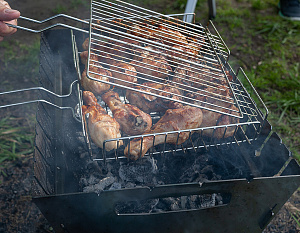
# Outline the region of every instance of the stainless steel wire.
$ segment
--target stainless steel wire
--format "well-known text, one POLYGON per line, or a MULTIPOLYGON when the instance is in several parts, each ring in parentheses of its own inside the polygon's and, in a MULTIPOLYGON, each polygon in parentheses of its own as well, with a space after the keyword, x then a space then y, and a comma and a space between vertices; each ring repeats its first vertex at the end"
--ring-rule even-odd
MULTIPOLYGON (((87 74, 90 79, 112 85, 129 90, 151 95, 162 98, 168 99, 168 97, 153 93, 158 90, 152 87, 153 91, 147 92, 143 90, 145 82, 159 83, 177 88, 183 93, 179 95, 161 90, 158 91, 167 95, 173 95, 179 98, 170 100, 228 115, 241 118, 243 117, 231 88, 217 56, 224 54, 219 52, 219 47, 218 43, 222 44, 222 40, 214 38, 214 43, 218 50, 213 49, 211 44, 206 41, 210 39, 202 26, 196 26, 171 17, 147 11, 145 8, 135 7, 121 1, 104 1, 92 1, 90 31, 89 54, 87 74), (136 57, 133 60, 137 73, 137 82, 130 82, 121 80, 115 77, 103 76, 110 81, 103 80, 93 77, 96 73, 92 69, 108 65, 107 70, 122 74, 121 72, 114 69, 118 69, 118 62, 123 62, 128 59, 128 55, 136 57), (219 92, 218 82, 223 82, 223 88, 228 89, 231 95, 222 96, 219 92), (176 74, 176 67, 180 67, 182 72, 193 74, 184 74, 174 82, 174 76, 176 74), (139 50, 143 53, 147 54, 151 53, 151 58, 143 58, 136 55, 139 50), (164 68, 157 70, 167 61, 172 69, 170 73, 164 68), (230 103, 238 107, 238 111, 234 108, 225 107, 226 103, 230 103), (192 51, 196 49, 195 44, 201 48, 198 54, 192 51), (192 39, 188 44, 187 39, 193 37, 197 38, 194 44, 192 39), (178 35, 184 38, 184 43, 177 38, 178 35), (158 40, 163 40, 166 36, 167 43, 162 43, 158 40), (125 50, 123 54, 115 54, 121 50, 125 50), (200 98, 191 97, 187 97, 187 94, 193 95, 200 98), (209 99, 211 101, 204 101, 199 99, 203 98, 209 99), (137 26, 139 30, 138 34, 134 30, 137 26), (126 39, 134 41, 134 43, 126 42, 126 39), (120 86, 120 81, 126 83, 120 86), (146 36, 150 32, 153 36, 146 36), (147 46, 151 46, 150 52, 147 46), (106 58, 106 61, 101 61, 106 58), (155 60, 155 63, 150 63, 155 60)), ((132 64, 129 60, 128 64, 132 64)))

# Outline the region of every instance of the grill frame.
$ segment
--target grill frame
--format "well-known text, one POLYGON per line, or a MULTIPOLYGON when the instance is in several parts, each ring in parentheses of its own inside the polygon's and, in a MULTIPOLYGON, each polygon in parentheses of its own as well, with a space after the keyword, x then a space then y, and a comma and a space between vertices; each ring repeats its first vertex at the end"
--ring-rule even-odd
MULTIPOLYGON (((75 138, 75 132, 82 127, 72 116, 71 112, 61 110, 40 102, 37 115, 38 123, 36 127, 37 132, 35 152, 35 182, 33 196, 33 200, 53 227, 56 232, 127 232, 137 231, 146 232, 158 231, 163 232, 181 232, 185 230, 196 232, 238 232, 242 231, 261 232, 300 184, 300 168, 276 133, 271 132, 271 125, 266 120, 257 139, 252 144, 228 145, 235 148, 235 155, 244 157, 249 163, 251 173, 245 178, 203 182, 203 184, 195 183, 172 184, 153 187, 131 188, 101 192, 100 194, 79 192, 76 183, 78 179, 75 174, 81 174, 80 161, 77 156, 78 146, 71 143, 75 138), (178 196, 192 194, 217 193, 231 193, 231 199, 229 204, 222 206, 184 211, 176 211, 158 214, 147 214, 119 215, 115 213, 114 204, 120 201, 139 200, 157 197, 178 196), (58 127, 71 120, 68 130, 58 127), (255 151, 260 150, 259 157, 255 151), (280 169, 286 165, 285 170, 280 169), (48 166, 49 170, 43 167, 48 166)), ((49 31, 42 35, 41 48, 41 62, 55 61, 63 67, 69 63, 71 75, 60 75, 58 71, 53 73, 54 80, 71 82, 78 72, 70 60, 73 55, 71 51, 72 45, 70 41, 71 33, 67 30, 49 31), (63 43, 56 44, 55 38, 60 38, 63 43), (43 50, 45 43, 47 50, 43 50)), ((48 85, 49 90, 66 92, 65 85, 48 85)), ((78 96, 73 96, 66 101, 72 106, 78 104, 78 96)), ((49 72, 41 68, 41 81, 49 72)), ((82 35, 75 33, 77 38, 83 39, 82 35)), ((219 150, 219 153, 227 154, 226 150, 219 150)), ((47 97, 52 101, 54 97, 51 95, 47 97)), ((53 65, 51 69, 56 70, 57 66, 53 65)), ((210 150, 218 150, 213 146, 210 150)))

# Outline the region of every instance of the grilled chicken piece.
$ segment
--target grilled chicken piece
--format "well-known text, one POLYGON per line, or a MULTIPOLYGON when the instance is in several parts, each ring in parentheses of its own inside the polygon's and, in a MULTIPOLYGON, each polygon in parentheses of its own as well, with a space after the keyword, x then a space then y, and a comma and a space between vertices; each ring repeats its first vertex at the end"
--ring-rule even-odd
POLYGON ((111 48, 107 50, 113 58, 120 60, 128 61, 132 59, 134 55, 134 51, 136 51, 136 47, 139 46, 140 46, 140 42, 136 40, 128 38, 122 38, 124 39, 120 39, 120 41, 112 41, 109 47, 111 48))
MULTIPOLYGON (((120 129, 120 125, 115 119, 108 115, 106 111, 97 103, 97 100, 93 94, 93 93, 84 90, 83 94, 83 98, 86 105, 82 105, 83 119, 88 122, 88 129, 89 135, 94 143, 99 147, 103 149, 103 144, 105 140, 113 139, 121 137, 120 129), (86 114, 88 114, 88 119, 86 119, 86 114)), ((113 149, 117 149, 119 146, 123 145, 123 141, 119 141, 119 143, 116 141, 105 142, 105 151, 109 151, 113 149)))
MULTIPOLYGON (((195 101, 195 104, 198 104, 204 107, 220 111, 221 110, 225 113, 233 113, 231 110, 239 111, 237 107, 228 100, 231 99, 232 101, 231 95, 229 89, 225 86, 220 85, 216 88, 211 88, 213 87, 203 89, 208 92, 213 92, 219 95, 218 99, 212 98, 212 95, 208 96, 198 95, 193 96, 196 100, 200 100, 201 102, 195 101), (228 109, 221 109, 216 106, 224 107, 228 109), (213 106, 209 104, 217 105, 213 106)), ((202 123, 200 127, 223 126, 230 124, 235 124, 239 123, 239 118, 220 113, 215 112, 210 110, 202 109, 203 115, 203 119, 202 123)), ((198 132, 204 135, 210 137, 218 138, 218 139, 230 137, 234 134, 236 127, 222 127, 215 129, 208 129, 198 132)), ((205 92, 201 92, 202 94, 205 92)))
POLYGON ((89 48, 89 38, 86 38, 83 43, 82 46, 83 50, 87 51, 89 48))
MULTIPOLYGON (((82 76, 80 82, 84 90, 93 92, 94 94, 99 95, 106 91, 110 89, 110 85, 102 82, 100 81, 96 81, 87 77, 87 70, 85 69, 82 74, 82 76)), ((109 77, 112 77, 111 72, 105 69, 100 65, 96 66, 90 66, 89 75, 93 78, 109 82, 110 81, 109 77)))
POLYGON ((132 27, 128 29, 128 33, 130 33, 136 36, 143 37, 143 38, 159 40, 168 45, 172 46, 175 44, 188 44, 187 38, 184 35, 177 31, 173 30, 170 29, 161 25, 155 26, 153 26, 145 23, 143 24, 137 25, 133 25, 132 27))
MULTIPOLYGON (((147 134, 167 132, 170 131, 177 131, 181 130, 198 128, 201 125, 203 117, 202 112, 200 108, 187 106, 180 109, 171 109, 167 110, 165 114, 161 118, 151 129, 147 134)), ((143 157, 150 148, 157 145, 162 144, 166 142, 172 144, 179 145, 185 142, 189 138, 190 132, 180 132, 182 133, 176 133, 168 134, 166 139, 166 135, 149 136, 145 136, 143 139, 139 138, 133 139, 127 146, 124 151, 125 156, 126 156, 133 160, 137 160, 139 157, 143 157)))
POLYGON ((171 49, 166 51, 166 52, 168 55, 168 63, 175 67, 182 63, 184 63, 185 62, 181 60, 183 59, 187 60, 191 57, 196 57, 197 54, 195 50, 188 44, 184 45, 179 45, 177 44, 173 46, 172 47, 171 49))
MULTIPOLYGON (((203 121, 201 127, 219 126, 223 126, 231 124, 235 124, 239 123, 239 118, 234 117, 219 113, 203 109, 202 111, 203 113, 203 121)), ((203 130, 203 135, 220 139, 224 137, 225 138, 233 136, 236 129, 236 127, 227 127, 227 130, 224 126, 220 128, 203 130)), ((227 106, 229 108, 233 110, 237 110, 238 112, 238 108, 232 104, 227 106)), ((224 111, 229 113, 229 110, 224 111)))
POLYGON ((128 99, 131 104, 136 106, 145 112, 149 113, 152 112, 164 112, 168 109, 172 109, 181 108, 182 104, 176 100, 181 100, 181 92, 175 87, 170 86, 166 84, 147 82, 148 83, 143 83, 144 87, 139 87, 138 89, 146 92, 155 94, 174 99, 174 101, 143 93, 127 90, 126 94, 126 98, 128 99))
POLYGON ((136 69, 132 66, 126 63, 122 62, 114 62, 110 67, 113 79, 112 77, 113 82, 124 86, 131 86, 134 84, 132 83, 137 83, 137 79, 136 75, 137 75, 136 69), (127 81, 127 82, 123 82, 122 80, 127 81), (127 83, 128 81, 130 83, 127 83), (119 79, 121 80, 116 80, 119 79), (114 79, 115 78, 117 79, 114 79))
POLYGON ((153 30, 150 29, 148 24, 145 23, 145 24, 138 25, 134 25, 130 28, 127 31, 127 32, 136 36, 146 38, 148 39, 153 38, 152 33, 153 35, 153 30))
MULTIPOLYGON (((103 57, 109 57, 114 60, 110 60, 113 61, 132 59, 135 49, 136 45, 137 47, 141 43, 136 40, 128 38, 124 38, 117 41, 112 40, 108 40, 105 42, 94 42, 92 41, 91 45, 91 49, 94 53, 99 54, 103 57)), ((83 50, 87 51, 89 49, 88 44, 89 46, 89 38, 86 38, 86 39, 82 45, 83 49, 83 50)))
POLYGON ((135 67, 135 68, 140 74, 145 76, 146 77, 151 79, 160 78, 166 78, 172 70, 171 66, 168 63, 165 56, 164 55, 161 51, 157 49, 152 46, 146 46, 135 51, 135 55, 132 62, 130 64, 135 67))
POLYGON ((227 83, 227 82, 224 75, 220 73, 212 72, 209 68, 205 68, 199 64, 196 63, 198 62, 194 59, 190 59, 190 60, 181 64, 175 69, 173 78, 172 79, 176 84, 177 85, 182 87, 187 90, 197 91, 197 89, 203 89, 208 87, 215 86, 215 87, 221 84, 223 85, 227 83))
MULTIPOLYGON (((101 52, 97 54, 91 53, 90 58, 90 63, 92 63, 102 65, 106 65, 113 64, 114 62, 110 55, 106 54, 108 53, 103 53, 101 52)), ((84 51, 80 53, 81 63, 87 66, 88 56, 88 51, 84 51)))
POLYGON ((188 43, 187 39, 183 34, 178 31, 172 30, 168 28, 161 25, 159 25, 157 30, 153 33, 155 38, 163 40, 164 43, 170 46, 172 46, 175 44, 183 45, 187 45, 188 43))
POLYGON ((138 135, 143 133, 149 131, 152 125, 152 120, 150 115, 144 112, 138 108, 132 105, 122 103, 119 97, 118 93, 111 90, 102 95, 102 99, 108 106, 111 110, 113 114, 114 118, 120 124, 121 130, 125 133, 129 135, 138 135))

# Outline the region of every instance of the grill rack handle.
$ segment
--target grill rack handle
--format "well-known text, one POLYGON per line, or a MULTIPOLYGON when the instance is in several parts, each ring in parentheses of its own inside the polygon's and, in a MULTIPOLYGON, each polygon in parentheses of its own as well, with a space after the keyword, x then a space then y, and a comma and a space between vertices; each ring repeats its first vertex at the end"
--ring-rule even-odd
MULTIPOLYGON (((51 29, 59 26, 71 29, 80 31, 85 33, 89 33, 87 30, 81 29, 77 27, 72 26, 67 24, 59 23, 54 24, 47 27, 45 27, 39 30, 36 30, 29 28, 17 25, 6 23, 8 26, 19 29, 27 31, 34 33, 40 33, 49 29, 51 29)), ((80 19, 75 17, 64 14, 58 14, 40 21, 30 18, 22 16, 21 15, 18 19, 26 20, 27 21, 38 24, 43 24, 57 18, 65 18, 82 23, 87 24, 89 24, 89 21, 80 19)))
MULTIPOLYGON (((40 21, 38 20, 23 16, 19 16, 21 17, 17 18, 23 20, 38 24, 43 24, 51 21, 58 18, 65 18, 70 20, 77 21, 77 22, 89 25, 91 21, 87 20, 83 20, 69 15, 63 14, 58 14, 40 21)), ((40 33, 42 32, 59 26, 75 30, 80 31, 85 33, 89 33, 89 31, 87 30, 76 27, 66 24, 60 23, 56 23, 47 27, 41 28, 43 29, 36 30, 29 28, 17 25, 6 23, 6 25, 7 25, 14 28, 23 30, 28 31, 34 33, 40 33)), ((168 14, 167 16, 173 17, 178 16, 182 16, 186 17, 192 15, 194 15, 194 13, 181 13, 177 14, 168 14)))
MULTIPOLYGON (((22 105, 36 103, 40 102, 45 103, 52 106, 62 110, 71 110, 73 116, 76 121, 81 122, 81 115, 77 113, 77 111, 73 108, 71 107, 59 106, 46 100, 42 99, 34 99, 36 100, 32 100, 14 103, 2 105, 0 105, 0 109, 5 108, 22 105)), ((68 94, 64 95, 59 95, 45 88, 41 87, 35 87, 22 89, 10 91, 2 92, 1 91, 0 96, 5 95, 20 93, 28 91, 42 91, 47 92, 47 93, 59 98, 66 98, 72 95, 72 88, 74 84, 78 82, 76 79, 70 86, 70 90, 68 94)))

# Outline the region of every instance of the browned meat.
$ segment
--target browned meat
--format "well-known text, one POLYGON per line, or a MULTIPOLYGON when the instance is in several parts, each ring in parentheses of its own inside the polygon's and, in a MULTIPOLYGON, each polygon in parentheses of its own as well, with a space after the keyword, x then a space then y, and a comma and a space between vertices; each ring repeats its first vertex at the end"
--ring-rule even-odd
POLYGON ((83 50, 87 51, 89 48, 89 38, 86 38, 82 45, 83 50))
POLYGON ((193 53, 197 55, 202 47, 205 41, 204 38, 200 38, 190 37, 188 39, 189 46, 193 51, 193 53))
POLYGON ((208 68, 204 68, 204 67, 199 65, 195 59, 191 59, 190 61, 184 62, 177 67, 174 72, 173 80, 176 84, 177 85, 187 90, 197 91, 197 89, 203 89, 212 86, 217 86, 221 84, 223 85, 227 83, 226 79, 225 78, 221 73, 217 73, 212 71, 208 68))
MULTIPOLYGON (((213 88, 209 88, 203 89, 209 92, 213 92, 220 95, 219 99, 212 98, 213 95, 207 96, 196 95, 192 97, 203 102, 195 102, 195 103, 207 108, 208 108, 224 112, 225 113, 232 113, 230 110, 235 110, 238 111, 237 107, 229 101, 231 95, 229 89, 225 86, 219 85, 217 89, 213 88), (228 108, 229 110, 220 109, 217 106, 228 108), (216 105, 216 106, 209 105, 208 103, 216 105)), ((203 115, 203 119, 202 123, 200 127, 204 127, 219 126, 239 123, 239 118, 216 112, 204 109, 202 109, 203 115)), ((199 132, 206 136, 210 137, 219 138, 226 138, 234 135, 235 127, 226 127, 228 128, 222 127, 215 130, 213 129, 207 129, 199 132)), ((202 94, 205 92, 201 92, 202 94)))
MULTIPOLYGON (((171 109, 167 110, 165 114, 161 118, 151 129, 148 133, 150 134, 155 133, 159 133, 171 131, 177 131, 187 129, 192 129, 197 128, 201 125, 203 116, 200 108, 188 106, 180 109, 171 109)), ((129 157, 130 159, 135 160, 139 158, 144 156, 149 149, 154 146, 165 143, 175 144, 179 145, 185 142, 189 137, 189 132, 181 132, 180 134, 176 133, 168 134, 167 138, 165 138, 165 135, 149 136, 145 136, 142 140, 141 138, 133 139, 130 143, 130 147, 128 144, 124 151, 125 156, 129 157)))
POLYGON ((132 105, 122 103, 119 97, 118 93, 111 90, 102 95, 102 100, 106 103, 111 110, 113 114, 114 118, 120 124, 121 130, 125 133, 129 135, 138 135, 143 133, 149 131, 152 125, 152 120, 150 115, 144 112, 138 108, 132 105))
POLYGON ((136 46, 138 46, 141 44, 136 40, 128 38, 122 38, 124 39, 120 39, 120 41, 111 41, 109 48, 111 49, 107 49, 107 53, 108 51, 112 57, 118 60, 122 60, 126 61, 132 59, 133 55, 134 55, 134 51, 136 51, 136 46))
MULTIPOLYGON (((87 70, 85 69, 82 74, 80 82, 84 90, 93 92, 93 93, 97 95, 102 93, 110 89, 110 85, 102 82, 93 80, 87 77, 87 70)), ((100 65, 96 66, 90 66, 90 68, 89 75, 93 78, 100 80, 107 81, 107 82, 110 81, 109 77, 112 77, 111 72, 105 69, 100 65)))
MULTIPOLYGON (((203 109, 202 111, 203 113, 203 121, 200 127, 221 126, 222 126, 230 124, 235 124, 239 123, 239 118, 234 117, 219 113, 203 109)), ((222 128, 212 129, 208 129, 204 130, 202 134, 209 137, 212 137, 220 139, 224 137, 225 138, 233 136, 233 135, 235 131, 236 127, 227 127, 227 129, 224 127, 220 127, 222 128), (225 128, 226 129, 226 133, 225 130, 225 128)), ((233 110, 239 110, 232 104, 227 107, 233 110)))
POLYGON ((195 50, 188 44, 184 45, 180 45, 176 44, 177 45, 172 46, 172 48, 168 50, 166 50, 166 52, 168 55, 168 60, 171 65, 172 63, 172 66, 176 66, 184 62, 180 59, 188 60, 190 57, 194 57, 197 55, 195 50))
POLYGON ((131 104, 136 106, 145 112, 149 113, 152 112, 164 112, 168 109, 182 108, 182 104, 175 100, 181 100, 181 96, 180 98, 181 92, 177 88, 170 86, 166 84, 148 82, 142 84, 146 87, 139 87, 140 90, 174 99, 175 101, 170 100, 143 93, 127 90, 126 94, 126 98, 128 99, 131 104))
MULTIPOLYGON (((88 124, 88 132, 91 139, 98 147, 103 148, 103 144, 105 140, 113 139, 121 137, 120 130, 120 126, 118 122, 113 118, 107 114, 105 110, 97 103, 97 100, 93 94, 93 93, 84 90, 83 94, 83 98, 86 105, 82 105, 83 118, 86 123, 86 114, 89 115, 87 120, 88 124)), ((105 144, 105 151, 109 151, 113 149, 117 149, 117 147, 123 145, 123 141, 116 142, 118 141, 111 141, 106 143, 105 144)))
POLYGON ((168 28, 161 25, 160 25, 152 31, 152 36, 157 39, 164 41, 162 42, 164 43, 170 46, 176 45, 174 44, 184 45, 188 44, 187 38, 181 33, 178 31, 172 30, 168 28))
MULTIPOLYGON (((112 58, 106 53, 100 53, 97 55, 93 53, 91 53, 90 58, 90 62, 93 61, 93 63, 97 64, 99 61, 99 65, 104 64, 112 64, 113 62, 112 58)), ((80 53, 81 62, 85 65, 87 65, 88 55, 88 51, 84 51, 80 53)))
POLYGON ((145 76, 146 77, 151 79, 160 78, 166 78, 172 70, 172 69, 168 63, 165 56, 164 55, 161 51, 151 46, 146 46, 135 51, 135 55, 133 60, 130 64, 135 67, 135 68, 140 74, 145 76))
POLYGON ((137 75, 136 69, 132 66, 126 63, 122 62, 115 62, 117 63, 113 63, 110 67, 112 75, 113 79, 112 77, 113 82, 124 86, 132 86, 133 83, 137 83, 137 79, 136 75, 137 75), (127 81, 130 83, 124 82, 122 80, 127 81), (116 80, 119 79, 121 80, 116 80), (117 79, 114 79, 115 78, 117 79))

